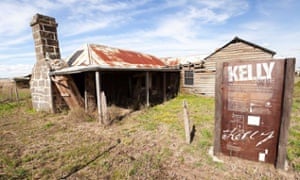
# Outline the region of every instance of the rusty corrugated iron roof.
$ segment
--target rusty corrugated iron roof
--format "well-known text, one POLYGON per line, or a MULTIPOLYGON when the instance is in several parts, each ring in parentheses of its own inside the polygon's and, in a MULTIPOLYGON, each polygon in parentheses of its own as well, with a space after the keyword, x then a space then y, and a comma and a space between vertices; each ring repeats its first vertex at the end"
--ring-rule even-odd
POLYGON ((166 68, 168 65, 158 58, 151 55, 144 54, 137 52, 110 47, 102 45, 91 44, 87 44, 82 48, 78 50, 74 53, 67 59, 67 63, 71 66, 85 66, 96 65, 104 67, 108 67, 117 68, 117 67, 124 68, 166 68))
POLYGON ((190 56, 186 56, 170 57, 162 58, 163 61, 170 66, 182 65, 184 64, 197 63, 201 63, 203 61, 204 55, 188 55, 190 56))

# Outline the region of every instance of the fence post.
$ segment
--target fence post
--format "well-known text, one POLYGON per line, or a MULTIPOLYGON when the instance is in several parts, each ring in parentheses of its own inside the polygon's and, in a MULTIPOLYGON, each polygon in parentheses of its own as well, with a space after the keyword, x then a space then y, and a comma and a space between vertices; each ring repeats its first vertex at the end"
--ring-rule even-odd
POLYGON ((189 144, 190 144, 191 140, 190 131, 190 122, 188 113, 187 104, 185 100, 183 102, 183 115, 184 121, 185 131, 186 143, 189 144))

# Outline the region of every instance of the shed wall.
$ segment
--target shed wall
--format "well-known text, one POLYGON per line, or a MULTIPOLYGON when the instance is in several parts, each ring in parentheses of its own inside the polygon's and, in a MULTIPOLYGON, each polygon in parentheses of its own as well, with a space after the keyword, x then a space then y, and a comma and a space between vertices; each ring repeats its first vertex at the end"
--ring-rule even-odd
POLYGON ((261 49, 247 44, 242 42, 236 42, 229 45, 211 55, 206 58, 203 68, 198 68, 192 64, 189 66, 182 66, 181 77, 181 92, 183 92, 200 95, 213 96, 215 95, 215 87, 216 63, 219 62, 238 60, 246 61, 247 60, 253 61, 258 60, 271 60, 273 57, 273 55, 261 49), (184 71, 191 70, 194 72, 194 85, 184 85, 184 71))
POLYGON ((251 46, 242 42, 238 42, 236 43, 231 44, 212 55, 207 58, 206 61, 213 61, 217 62, 222 61, 243 60, 268 60, 273 58, 272 54, 266 52, 261 49, 257 48, 258 47, 251 46))

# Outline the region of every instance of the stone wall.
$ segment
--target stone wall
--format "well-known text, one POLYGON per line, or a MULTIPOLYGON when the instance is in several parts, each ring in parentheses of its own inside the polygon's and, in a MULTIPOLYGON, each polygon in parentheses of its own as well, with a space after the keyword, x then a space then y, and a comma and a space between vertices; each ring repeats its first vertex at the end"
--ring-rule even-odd
POLYGON ((51 80, 49 74, 50 68, 47 62, 43 61, 42 61, 35 63, 34 68, 33 66, 32 77, 30 83, 30 87, 32 99, 32 105, 35 110, 40 111, 54 112, 52 96, 52 89, 51 80))
POLYGON ((48 62, 49 58, 53 58, 60 59, 60 53, 57 35, 57 24, 54 18, 38 14, 36 14, 33 18, 30 24, 32 28, 36 57, 36 62, 33 68, 31 81, 30 86, 31 91, 33 108, 38 111, 54 112, 53 93, 53 85, 51 79, 49 75, 50 67, 48 62))

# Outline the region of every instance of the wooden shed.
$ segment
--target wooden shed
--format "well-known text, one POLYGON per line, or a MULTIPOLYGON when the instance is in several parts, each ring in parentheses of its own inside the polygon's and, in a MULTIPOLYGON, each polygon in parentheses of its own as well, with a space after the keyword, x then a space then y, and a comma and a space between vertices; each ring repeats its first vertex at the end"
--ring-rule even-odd
POLYGON ((179 84, 179 79, 180 71, 179 66, 167 64, 160 59, 150 55, 132 51, 115 48, 96 44, 88 44, 77 50, 66 60, 61 60, 57 31, 57 24, 55 18, 39 14, 36 14, 32 19, 31 24, 37 60, 33 68, 30 84, 33 108, 38 111, 42 111, 55 112, 67 107, 72 110, 83 107, 88 112, 98 111, 99 120, 103 122, 108 118, 104 117, 107 111, 107 106, 111 105, 117 107, 128 109, 136 109, 161 103, 177 95, 179 84))
POLYGON ((273 51, 253 43, 242 39, 236 36, 235 38, 203 59, 204 60, 200 60, 196 63, 183 64, 181 67, 181 91, 190 93, 195 94, 211 96, 214 96, 215 92, 215 82, 216 66, 217 62, 231 61, 236 60, 271 60, 276 53, 273 51))
MULTIPOLYGON (((168 66, 161 60, 153 56, 132 51, 94 44, 88 44, 77 50, 66 60, 67 64, 64 68, 52 71, 50 74, 56 85, 57 89, 69 107, 72 108, 73 103, 68 103, 72 97, 70 95, 64 96, 62 92, 66 83, 62 83, 63 81, 74 82, 74 87, 78 89, 78 96, 82 98, 86 109, 91 110, 95 109, 96 104, 100 104, 97 99, 101 91, 105 94, 107 101, 107 105, 114 105, 126 108, 130 107, 135 109, 141 106, 149 106, 164 102, 168 99, 176 96, 178 91, 179 81, 179 68, 176 66, 172 67, 168 66)), ((60 104, 54 102, 56 106, 60 104)))
POLYGON ((17 87, 20 88, 28 88, 30 87, 29 83, 31 78, 31 74, 21 77, 16 77, 12 79, 15 81, 17 87))

